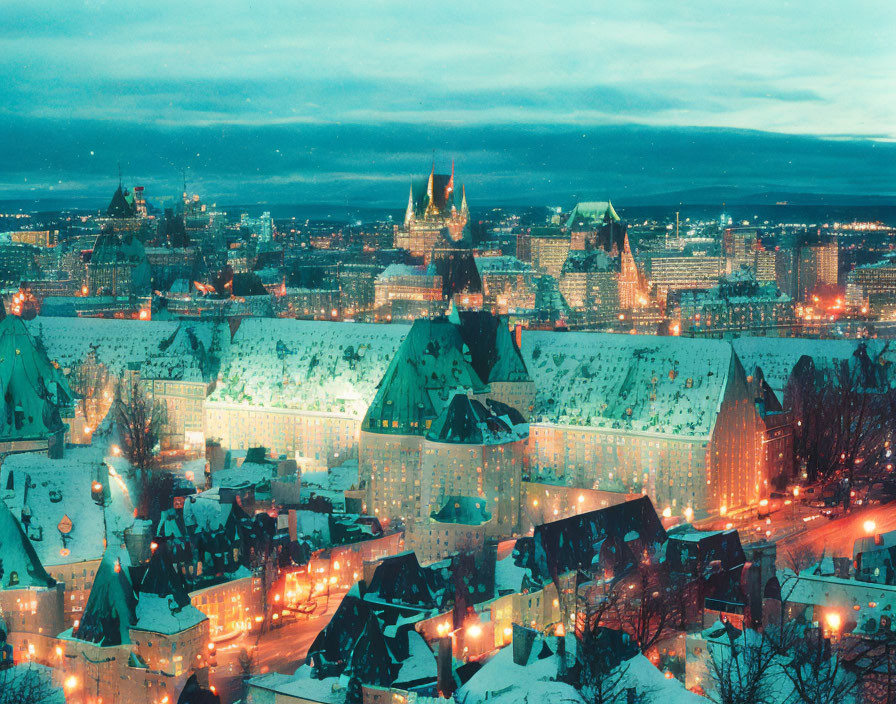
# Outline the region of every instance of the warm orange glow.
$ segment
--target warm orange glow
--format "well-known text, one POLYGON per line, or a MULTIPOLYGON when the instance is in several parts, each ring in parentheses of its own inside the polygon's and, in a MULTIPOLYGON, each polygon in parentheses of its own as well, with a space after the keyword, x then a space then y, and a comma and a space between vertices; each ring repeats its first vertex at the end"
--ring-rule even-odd
POLYGON ((840 615, 836 612, 830 612, 825 615, 825 620, 829 628, 833 631, 838 631, 841 626, 841 619, 840 615))
POLYGON ((467 629, 467 635, 473 638, 477 638, 481 636, 482 632, 481 626, 477 624, 474 624, 467 629))
POLYGON ((150 543, 150 548, 151 552, 154 552, 158 547, 158 543, 157 543, 154 541, 150 543))
POLYGON ((866 520, 863 525, 866 534, 870 535, 875 532, 877 527, 875 521, 871 520, 866 520))
POLYGON ((64 683, 65 689, 70 691, 75 689, 78 685, 78 679, 73 675, 67 678, 64 683))

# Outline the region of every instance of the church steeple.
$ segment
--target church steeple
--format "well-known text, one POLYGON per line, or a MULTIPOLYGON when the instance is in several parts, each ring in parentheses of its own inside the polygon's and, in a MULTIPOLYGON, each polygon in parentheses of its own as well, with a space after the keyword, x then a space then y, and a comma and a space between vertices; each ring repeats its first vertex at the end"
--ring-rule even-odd
POLYGON ((410 222, 414 219, 414 204, 413 183, 411 183, 409 187, 409 198, 405 216, 404 221, 405 226, 408 226, 410 222))
POLYGON ((461 213, 467 219, 469 215, 469 211, 465 193, 465 185, 462 184, 462 194, 461 213))

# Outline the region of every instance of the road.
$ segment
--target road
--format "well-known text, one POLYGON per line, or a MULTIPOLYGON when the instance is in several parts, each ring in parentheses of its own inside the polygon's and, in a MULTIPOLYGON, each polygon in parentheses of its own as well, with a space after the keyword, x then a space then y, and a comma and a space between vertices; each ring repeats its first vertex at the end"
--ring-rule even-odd
POLYGON ((309 648, 319 631, 325 627, 340 603, 345 592, 330 593, 328 606, 323 614, 309 619, 292 622, 267 632, 257 639, 253 634, 243 635, 228 642, 219 644, 217 650, 217 666, 211 669, 209 679, 220 696, 222 704, 231 704, 243 697, 240 665, 238 659, 241 648, 253 654, 252 673, 257 675, 273 672, 291 673, 303 663, 309 648))
POLYGON ((826 556, 852 557, 854 540, 866 536, 864 523, 872 520, 876 525, 875 533, 885 533, 896 529, 896 503, 865 507, 839 518, 832 520, 822 518, 811 521, 806 531, 778 541, 778 568, 789 567, 789 555, 820 555, 823 551, 826 556))

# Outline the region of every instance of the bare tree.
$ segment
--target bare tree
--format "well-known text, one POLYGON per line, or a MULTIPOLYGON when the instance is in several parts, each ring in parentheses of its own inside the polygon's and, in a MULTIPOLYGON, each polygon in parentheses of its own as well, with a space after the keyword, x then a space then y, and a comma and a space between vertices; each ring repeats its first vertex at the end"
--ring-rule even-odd
POLYGON ((860 346, 851 360, 837 360, 829 366, 818 368, 808 356, 798 363, 789 381, 785 394, 792 408, 797 422, 794 431, 794 451, 796 460, 804 466, 808 480, 844 478, 851 484, 857 469, 874 474, 882 472, 885 465, 887 444, 896 428, 896 420, 892 413, 894 391, 884 376, 883 367, 870 359, 864 347, 860 346))
POLYGON ((33 667, 17 667, 0 670, 0 704, 47 704, 58 699, 58 690, 53 684, 49 671, 33 667))
POLYGON ((158 442, 162 419, 160 408, 148 395, 138 382, 134 381, 125 395, 119 391, 115 406, 115 418, 121 439, 123 453, 134 467, 140 470, 152 470, 156 463, 156 446, 158 442))
POLYGON ((776 645, 763 634, 753 631, 736 632, 732 627, 726 627, 727 632, 722 641, 711 645, 707 654, 707 667, 714 686, 710 698, 718 704, 775 704, 778 700, 778 682, 775 678, 778 653, 776 645))

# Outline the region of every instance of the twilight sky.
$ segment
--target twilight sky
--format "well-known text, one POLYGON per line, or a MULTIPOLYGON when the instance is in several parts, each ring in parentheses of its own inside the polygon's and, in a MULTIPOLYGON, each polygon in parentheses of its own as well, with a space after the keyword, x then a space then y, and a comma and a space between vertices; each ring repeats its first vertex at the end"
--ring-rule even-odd
POLYGON ((119 160, 128 183, 145 183, 150 196, 173 193, 186 167, 191 186, 223 201, 339 202, 348 198, 379 205, 403 200, 409 175, 426 172, 433 156, 446 169, 453 157, 472 201, 564 202, 575 198, 638 195, 709 186, 847 193, 896 193, 896 3, 877 0, 724 1, 720 0, 532 3, 489 0, 474 3, 204 0, 134 2, 83 0, 2 0, 0 47, 0 197, 105 195, 116 180, 119 160))

